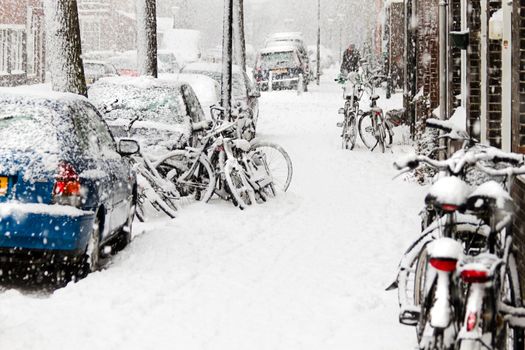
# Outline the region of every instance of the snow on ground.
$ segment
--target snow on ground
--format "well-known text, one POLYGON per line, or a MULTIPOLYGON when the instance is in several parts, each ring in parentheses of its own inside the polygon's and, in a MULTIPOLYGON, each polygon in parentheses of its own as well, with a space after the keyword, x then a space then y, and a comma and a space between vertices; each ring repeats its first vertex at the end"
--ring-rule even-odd
POLYGON ((289 192, 262 205, 254 206, 242 212, 229 203, 216 200, 209 204, 193 204, 186 206, 175 221, 159 220, 135 226, 135 237, 130 247, 114 258, 106 269, 48 295, 24 294, 12 289, 0 294, 0 347, 12 349, 314 349, 407 349, 415 346, 415 331, 397 323, 397 293, 383 291, 394 278, 397 264, 405 248, 418 232, 418 212, 423 203, 424 190, 413 184, 391 180, 395 173, 392 164, 395 158, 409 149, 396 146, 391 154, 372 153, 359 146, 355 151, 342 151, 340 145, 337 110, 342 104, 341 92, 328 73, 320 87, 312 86, 310 93, 280 92, 264 93, 261 100, 260 137, 283 144, 294 161, 294 177, 289 192))

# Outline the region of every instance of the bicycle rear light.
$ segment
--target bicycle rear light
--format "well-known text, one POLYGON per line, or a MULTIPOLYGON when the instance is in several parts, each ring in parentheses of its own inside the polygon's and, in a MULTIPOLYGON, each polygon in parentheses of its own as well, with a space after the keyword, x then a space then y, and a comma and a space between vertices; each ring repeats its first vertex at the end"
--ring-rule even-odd
POLYGON ((456 269, 457 259, 447 258, 431 258, 429 261, 430 265, 436 269, 440 271, 448 272, 452 272, 456 269))
POLYGON ((448 212, 446 213, 451 213, 456 211, 460 208, 459 207, 458 205, 448 204, 443 204, 441 207, 443 211, 448 212))
POLYGON ((484 283, 490 280, 490 277, 488 271, 484 270, 469 269, 461 271, 461 276, 462 280, 466 283, 484 283))

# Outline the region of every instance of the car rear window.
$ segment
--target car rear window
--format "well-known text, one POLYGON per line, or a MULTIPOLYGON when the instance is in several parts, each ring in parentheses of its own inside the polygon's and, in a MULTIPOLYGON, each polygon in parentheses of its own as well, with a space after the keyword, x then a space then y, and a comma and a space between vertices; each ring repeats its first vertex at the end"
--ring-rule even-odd
POLYGON ((56 118, 56 112, 48 108, 40 106, 16 105, 4 105, 0 106, 0 149, 18 150, 25 151, 36 151, 48 153, 58 153, 60 149, 58 142, 57 128, 53 125, 56 118))
POLYGON ((108 111, 103 115, 106 120, 111 121, 121 119, 125 119, 129 120, 137 118, 142 121, 147 121, 173 125, 187 123, 187 114, 185 108, 184 101, 180 91, 174 88, 162 87, 155 87, 146 89, 142 89, 134 86, 113 84, 105 85, 93 86, 89 91, 91 99, 100 107, 108 111))
POLYGON ((261 54, 260 63, 260 67, 264 69, 275 68, 288 68, 292 66, 297 65, 297 57, 293 51, 285 51, 283 52, 277 52, 267 53, 261 54))

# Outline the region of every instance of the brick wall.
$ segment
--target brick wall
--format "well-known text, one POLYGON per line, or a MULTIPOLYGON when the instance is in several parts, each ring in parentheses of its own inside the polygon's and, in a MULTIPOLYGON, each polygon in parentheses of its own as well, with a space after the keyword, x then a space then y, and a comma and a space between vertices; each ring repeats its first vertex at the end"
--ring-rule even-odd
MULTIPOLYGON (((461 97, 461 49, 451 47, 449 54, 449 115, 451 115, 457 106, 459 106, 461 101, 456 96, 461 97)), ((461 0, 450 0, 449 5, 449 31, 461 31, 461 0)))
MULTIPOLYGON (((487 139, 491 145, 500 148, 501 146, 501 110, 502 112, 501 95, 502 90, 501 79, 502 74, 501 67, 501 40, 488 40, 487 79, 487 130, 488 132, 487 139)), ((488 4, 488 18, 490 18, 494 12, 501 8, 501 0, 491 0, 488 4)))
POLYGON ((390 30, 391 36, 392 63, 392 70, 394 82, 394 86, 399 87, 403 87, 403 68, 405 63, 404 56, 405 35, 404 30, 404 3, 391 3, 391 26, 390 30))
POLYGON ((480 126, 481 104, 481 54, 480 50, 481 20, 480 21, 481 11, 481 7, 480 0, 471 0, 470 5, 470 9, 468 17, 468 26, 470 31, 469 38, 469 46, 467 52, 467 83, 468 87, 467 106, 467 114, 470 132, 475 138, 480 139, 480 126))
POLYGON ((417 4, 418 30, 416 39, 417 51, 417 92, 422 88, 425 95, 429 97, 430 105, 430 110, 427 110, 425 106, 417 106, 416 114, 419 116, 427 114, 439 105, 439 31, 438 18, 439 10, 437 1, 429 0, 420 0, 417 4))

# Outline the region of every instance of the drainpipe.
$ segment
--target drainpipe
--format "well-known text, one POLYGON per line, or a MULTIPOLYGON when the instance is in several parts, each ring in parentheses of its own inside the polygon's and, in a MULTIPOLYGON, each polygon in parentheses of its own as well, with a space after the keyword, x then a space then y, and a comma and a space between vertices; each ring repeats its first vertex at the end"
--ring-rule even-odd
MULTIPOLYGON (((447 18, 448 14, 448 0, 440 0, 439 5, 439 80, 440 78, 439 99, 439 119, 444 120, 448 119, 447 115, 448 97, 448 71, 447 67, 448 53, 447 37, 448 33, 448 22, 447 18)), ((439 159, 444 159, 447 153, 443 149, 446 145, 442 137, 440 140, 440 150, 439 159)))

